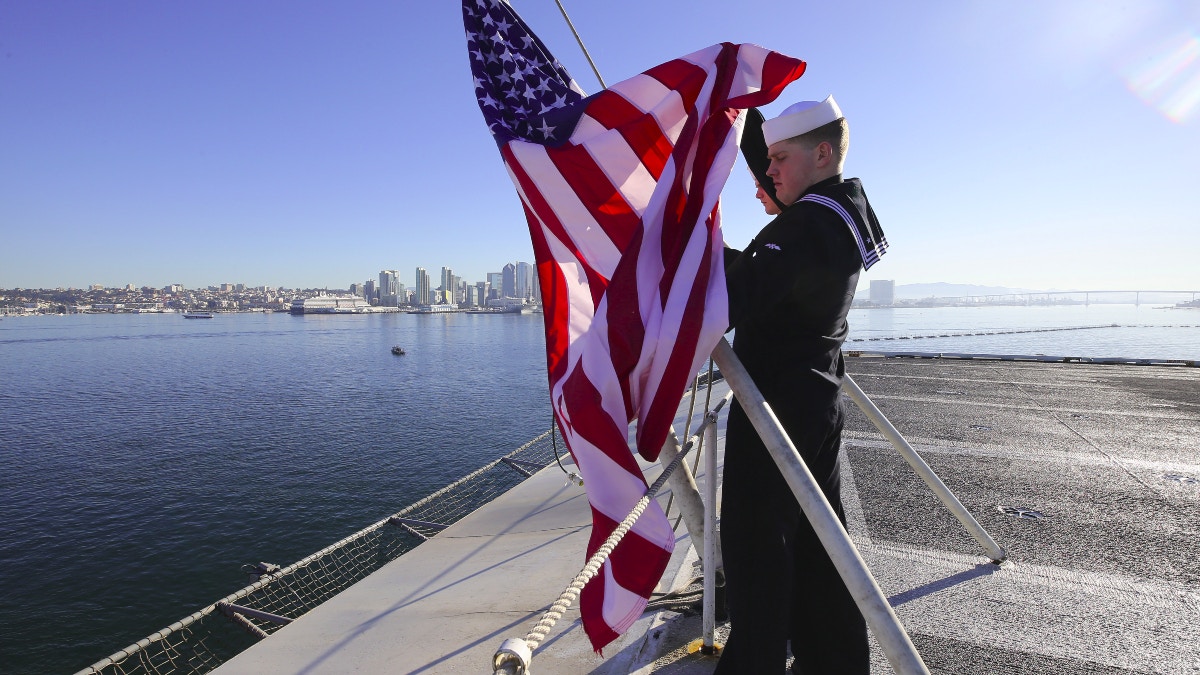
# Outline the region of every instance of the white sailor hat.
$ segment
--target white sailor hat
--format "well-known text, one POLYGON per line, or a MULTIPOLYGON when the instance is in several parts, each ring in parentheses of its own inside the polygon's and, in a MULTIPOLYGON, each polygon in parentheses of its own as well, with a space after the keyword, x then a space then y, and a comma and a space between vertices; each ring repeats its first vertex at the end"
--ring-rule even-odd
POLYGON ((765 141, 768 147, 779 141, 801 135, 838 119, 844 116, 831 94, 822 101, 802 101, 789 106, 778 116, 763 122, 762 129, 765 141))

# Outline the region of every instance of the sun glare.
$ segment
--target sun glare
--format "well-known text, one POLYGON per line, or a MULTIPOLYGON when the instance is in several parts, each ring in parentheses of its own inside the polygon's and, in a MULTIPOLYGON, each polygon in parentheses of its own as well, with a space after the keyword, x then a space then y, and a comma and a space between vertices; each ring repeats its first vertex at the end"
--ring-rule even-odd
POLYGON ((1135 95, 1174 122, 1181 123, 1188 120, 1200 106, 1200 38, 1192 33, 1174 39, 1155 51, 1143 62, 1127 70, 1125 77, 1126 84, 1135 95))

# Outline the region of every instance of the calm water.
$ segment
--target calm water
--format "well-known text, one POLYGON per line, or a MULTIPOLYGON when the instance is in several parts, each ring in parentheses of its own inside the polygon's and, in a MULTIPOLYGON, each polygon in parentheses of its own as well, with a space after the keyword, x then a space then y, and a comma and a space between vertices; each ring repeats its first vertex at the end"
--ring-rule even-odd
POLYGON ((972 353, 1200 360, 1200 310, 1147 305, 1115 305, 1094 304, 1046 307, 987 306, 983 307, 891 308, 851 310, 851 337, 845 348, 887 351, 953 352, 972 353), (1018 330, 1033 330, 1038 332, 1011 333, 1018 330), (910 339, 881 340, 886 337, 910 339))
MULTIPOLYGON (((188 320, 170 314, 5 318, 0 329, 0 672, 69 674, 245 585, 240 565, 262 561, 286 565, 399 509, 543 432, 549 425, 541 315, 381 315, 327 317, 229 313, 210 320, 188 320), (389 354, 394 343, 409 350, 403 358, 389 354)), ((1028 308, 1005 307, 853 310, 851 348, 894 350, 1200 359, 1200 312, 1127 306, 1028 308), (926 335, 1114 324, 1118 327, 1007 335, 921 338, 926 335), (871 341, 887 336, 918 338, 904 341, 871 341)))
POLYGON ((0 673, 71 673, 247 584, 239 566, 264 560, 285 565, 376 521, 531 439, 550 426, 541 315, 448 315, 291 316, 284 314, 225 314, 210 320, 189 320, 170 314, 5 318, 0 325, 0 673), (397 358, 389 349, 402 344, 409 354, 397 358))

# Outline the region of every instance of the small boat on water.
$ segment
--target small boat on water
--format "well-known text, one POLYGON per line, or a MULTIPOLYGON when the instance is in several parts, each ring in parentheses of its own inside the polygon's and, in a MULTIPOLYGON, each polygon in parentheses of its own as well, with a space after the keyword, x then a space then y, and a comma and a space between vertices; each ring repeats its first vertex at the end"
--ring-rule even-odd
POLYGON ((213 318, 213 314, 209 312, 185 312, 183 315, 185 319, 209 319, 213 318))
POLYGON ((391 350, 392 354, 397 355, 405 355, 405 350, 400 346, 394 346, 391 350))

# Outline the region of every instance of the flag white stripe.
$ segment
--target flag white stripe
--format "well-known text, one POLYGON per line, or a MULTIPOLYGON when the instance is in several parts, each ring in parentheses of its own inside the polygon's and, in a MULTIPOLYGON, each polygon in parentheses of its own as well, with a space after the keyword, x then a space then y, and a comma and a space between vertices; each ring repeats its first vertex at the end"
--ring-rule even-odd
POLYGON ((611 561, 606 561, 602 568, 606 591, 602 611, 605 621, 618 633, 624 633, 639 618, 642 613, 644 599, 619 585, 613 576, 611 568, 611 561))
MULTIPOLYGON (((560 172, 547 155, 544 147, 527 143, 514 142, 509 145, 520 166, 538 187, 539 194, 549 205, 553 213, 590 266, 606 278, 610 277, 621 254, 607 234, 598 224, 590 211, 571 188, 560 172)), ((514 184, 531 211, 537 211, 514 177, 514 184)))
POLYGON ((609 130, 583 144, 585 148, 616 190, 640 219, 653 192, 654 178, 618 130, 609 130))

